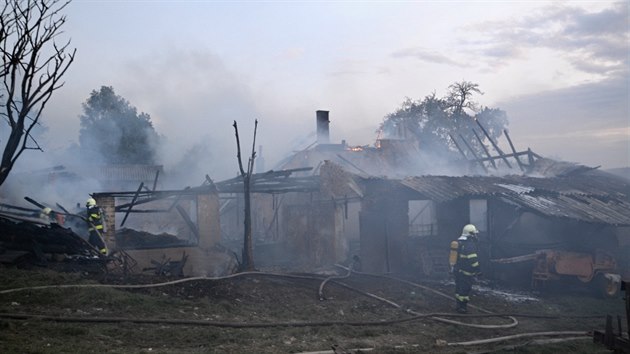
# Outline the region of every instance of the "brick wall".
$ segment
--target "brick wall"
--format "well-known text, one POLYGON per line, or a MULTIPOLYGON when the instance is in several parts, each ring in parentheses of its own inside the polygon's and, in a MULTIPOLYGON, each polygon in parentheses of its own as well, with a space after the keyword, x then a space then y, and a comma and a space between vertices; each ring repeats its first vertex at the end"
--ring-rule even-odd
POLYGON ((115 249, 116 244, 115 235, 115 198, 108 196, 96 196, 95 200, 96 200, 98 206, 102 209, 104 218, 104 225, 105 231, 103 237, 107 245, 110 250, 115 249))

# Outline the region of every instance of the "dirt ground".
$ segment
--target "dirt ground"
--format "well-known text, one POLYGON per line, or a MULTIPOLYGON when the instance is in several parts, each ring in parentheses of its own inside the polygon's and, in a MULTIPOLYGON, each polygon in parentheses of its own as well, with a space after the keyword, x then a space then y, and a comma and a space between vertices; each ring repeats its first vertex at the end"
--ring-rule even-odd
POLYGON ((586 353, 609 352, 585 334, 571 334, 560 337, 530 337, 474 346, 452 345, 461 342, 534 332, 567 331, 587 332, 604 327, 606 314, 623 315, 625 311, 622 298, 601 299, 573 292, 538 294, 501 290, 486 286, 476 287, 470 303, 494 314, 512 314, 519 324, 505 317, 474 317, 486 313, 472 308, 469 316, 457 316, 453 311, 452 282, 353 274, 347 278, 324 281, 337 271, 340 276, 347 275, 343 269, 330 269, 325 272, 302 274, 288 273, 246 274, 219 280, 186 280, 147 276, 131 277, 94 275, 78 272, 58 272, 47 269, 22 270, 0 267, 0 353, 285 353, 318 352, 353 353, 361 352, 384 353, 555 353, 559 352, 586 353), (175 284, 135 289, 100 287, 99 284, 152 284, 178 280, 175 284), (5 292, 14 288, 82 283, 88 287, 57 287, 5 292), (436 319, 436 317, 465 323, 501 326, 510 328, 475 328, 436 319), (538 340, 574 337, 568 341, 542 343, 538 340), (24 315, 37 315, 49 317, 28 317, 24 315))

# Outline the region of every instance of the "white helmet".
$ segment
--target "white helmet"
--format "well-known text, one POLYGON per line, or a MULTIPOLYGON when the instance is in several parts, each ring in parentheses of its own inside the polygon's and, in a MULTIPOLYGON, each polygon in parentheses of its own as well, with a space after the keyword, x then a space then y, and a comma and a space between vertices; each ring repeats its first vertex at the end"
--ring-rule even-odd
POLYGON ((87 207, 91 207, 96 205, 96 202, 94 198, 91 198, 87 199, 86 205, 87 207))
POLYGON ((48 207, 46 207, 42 209, 42 211, 45 215, 49 215, 51 213, 52 209, 48 207))
POLYGON ((463 235, 467 235, 472 234, 470 235, 475 235, 479 233, 478 229, 472 224, 468 224, 464 226, 462 232, 463 235))

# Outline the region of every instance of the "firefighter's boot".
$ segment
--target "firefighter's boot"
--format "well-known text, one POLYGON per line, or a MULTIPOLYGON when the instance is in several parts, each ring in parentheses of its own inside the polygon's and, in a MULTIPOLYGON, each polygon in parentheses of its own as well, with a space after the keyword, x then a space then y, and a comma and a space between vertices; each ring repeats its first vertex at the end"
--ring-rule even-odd
POLYGON ((456 312, 464 314, 467 313, 467 304, 466 302, 458 301, 457 302, 456 312))

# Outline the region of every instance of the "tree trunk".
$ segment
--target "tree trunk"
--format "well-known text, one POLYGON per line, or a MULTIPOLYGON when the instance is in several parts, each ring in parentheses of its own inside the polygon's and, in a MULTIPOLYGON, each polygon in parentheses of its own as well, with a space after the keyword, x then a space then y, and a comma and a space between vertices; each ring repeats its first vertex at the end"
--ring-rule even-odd
POLYGON ((242 259, 243 257, 243 270, 250 271, 254 270, 253 253, 252 234, 251 211, 250 179, 250 177, 248 176, 243 179, 244 187, 244 202, 245 206, 244 225, 244 245, 242 259))

